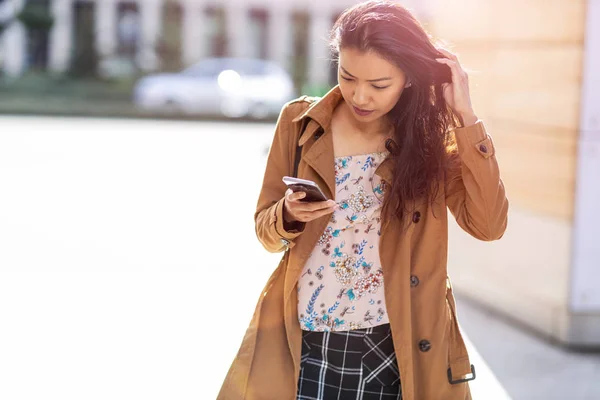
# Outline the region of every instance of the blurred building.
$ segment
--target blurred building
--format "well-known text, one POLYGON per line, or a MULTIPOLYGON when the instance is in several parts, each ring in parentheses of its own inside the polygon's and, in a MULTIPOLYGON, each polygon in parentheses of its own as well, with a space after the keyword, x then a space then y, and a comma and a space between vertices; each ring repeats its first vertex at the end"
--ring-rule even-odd
MULTIPOLYGON (((53 24, 42 41, 47 50, 44 68, 54 73, 67 72, 78 58, 98 58, 99 68, 107 73, 115 66, 129 60, 142 70, 153 71, 168 67, 187 66, 207 56, 249 56, 275 60, 289 70, 300 66, 306 82, 316 84, 328 83, 331 73, 328 57, 327 34, 335 19, 345 7, 358 3, 353 0, 296 0, 291 2, 279 0, 223 0, 219 1, 197 0, 29 0, 26 4, 47 8, 53 19, 53 24)), ((17 77, 31 66, 31 55, 28 51, 28 30, 21 21, 13 17, 24 7, 25 0, 0 0, 0 22, 7 21, 0 43, 4 74, 17 77)), ((414 2, 417 14, 423 14, 423 2, 409 0, 401 2, 409 7, 414 2)))
POLYGON ((502 240, 492 243, 482 243, 470 238, 455 227, 451 234, 450 259, 455 287, 462 293, 556 341, 575 347, 600 347, 600 166, 600 2, 596 0, 501 0, 496 1, 462 0, 446 1, 436 0, 435 15, 431 21, 433 32, 453 42, 463 64, 471 69, 470 78, 474 106, 493 137, 510 204, 508 228, 502 240))

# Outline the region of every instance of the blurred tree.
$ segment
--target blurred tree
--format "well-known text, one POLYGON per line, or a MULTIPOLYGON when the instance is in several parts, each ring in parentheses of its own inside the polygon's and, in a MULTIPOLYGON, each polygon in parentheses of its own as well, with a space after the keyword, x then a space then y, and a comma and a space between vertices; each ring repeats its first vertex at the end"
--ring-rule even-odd
POLYGON ((21 21, 26 28, 36 30, 48 31, 52 26, 54 22, 54 18, 51 14, 49 0, 28 0, 16 18, 21 21))
POLYGON ((28 67, 34 69, 45 70, 48 58, 48 48, 49 32, 54 23, 54 19, 51 13, 49 0, 30 0, 25 3, 23 8, 16 17, 23 25, 27 32, 28 67))
POLYGON ((79 1, 75 2, 75 13, 74 17, 75 23, 74 31, 75 44, 70 73, 74 76, 79 77, 97 77, 97 69, 99 58, 96 47, 95 32, 94 33, 95 20, 94 16, 95 8, 95 4, 79 1))
POLYGON ((167 71, 172 72, 181 70, 182 66, 182 45, 181 41, 182 35, 182 9, 178 0, 166 0, 163 6, 162 34, 158 41, 156 51, 161 61, 161 68, 167 71))

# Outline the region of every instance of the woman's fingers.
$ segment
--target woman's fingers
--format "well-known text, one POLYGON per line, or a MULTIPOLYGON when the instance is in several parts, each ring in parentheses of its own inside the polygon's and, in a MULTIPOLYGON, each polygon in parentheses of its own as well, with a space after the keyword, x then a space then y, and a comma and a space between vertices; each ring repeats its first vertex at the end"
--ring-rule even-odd
POLYGON ((464 78, 462 70, 457 63, 451 60, 444 58, 439 58, 435 60, 438 61, 438 62, 449 66, 451 70, 452 78, 453 83, 458 83, 464 78))
POLYGON ((300 221, 304 222, 308 222, 321 217, 325 215, 330 214, 335 211, 333 207, 326 207, 326 208, 319 210, 316 211, 302 212, 299 213, 299 217, 300 221))
POLYGON ((315 202, 299 202, 295 204, 295 210, 294 210, 303 221, 307 222, 333 212, 335 210, 336 204, 332 199, 327 201, 315 202))
MULTIPOLYGON (((463 70, 458 58, 456 55, 445 49, 441 48, 437 48, 438 51, 443 54, 446 58, 446 60, 450 61, 452 63, 445 63, 453 68, 453 67, 459 72, 463 72, 463 70)), ((441 61, 439 60, 444 60, 444 58, 439 58, 435 60, 441 61)))
POLYGON ((439 62, 447 65, 452 69, 453 79, 468 80, 468 75, 463 69, 456 55, 445 49, 441 48, 436 48, 439 52, 446 56, 446 58, 439 58, 435 60, 439 62))
POLYGON ((300 192, 294 192, 290 189, 287 189, 285 193, 286 198, 290 201, 296 201, 304 197, 305 197, 306 193, 304 192, 298 191, 300 192))
POLYGON ((307 195, 303 192, 292 192, 291 189, 287 189, 285 193, 286 203, 285 201, 286 207, 290 215, 296 220, 303 222, 307 222, 333 212, 336 206, 336 202, 332 200, 312 202, 304 202, 299 200, 303 198, 307 195))
POLYGON ((451 60, 456 61, 454 62, 459 63, 458 58, 456 55, 445 49, 441 48, 437 48, 437 50, 443 54, 448 58, 451 60))
POLYGON ((313 212, 314 219, 318 218, 325 215, 330 214, 335 211, 333 207, 329 207, 327 208, 326 208, 316 212, 313 212))
POLYGON ((292 206, 294 209, 303 212, 310 212, 315 211, 334 206, 337 204, 334 200, 319 201, 303 202, 299 200, 305 197, 305 192, 297 192, 289 194, 286 190, 286 196, 290 201, 290 203, 294 203, 292 206))
POLYGON ((331 200, 326 200, 328 201, 308 202, 304 203, 303 206, 302 210, 312 212, 322 210, 320 209, 330 208, 336 205, 335 201, 331 200))

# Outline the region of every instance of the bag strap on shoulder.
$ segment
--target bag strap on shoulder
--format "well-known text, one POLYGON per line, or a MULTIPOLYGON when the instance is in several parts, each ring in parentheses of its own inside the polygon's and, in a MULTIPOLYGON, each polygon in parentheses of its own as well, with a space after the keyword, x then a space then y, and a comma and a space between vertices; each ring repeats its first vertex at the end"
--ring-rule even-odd
MULTIPOLYGON (((298 144, 296 146, 296 150, 295 154, 294 163, 293 177, 297 177, 298 172, 298 168, 301 158, 302 145, 298 144)), ((309 105, 318 100, 318 98, 310 96, 304 95, 297 100, 300 101, 306 101, 309 105)), ((305 130, 307 125, 310 120, 309 118, 305 118, 300 126, 298 137, 298 141, 305 130)), ((301 112, 303 113, 306 111, 305 109, 301 112)))
MULTIPOLYGON (((296 149, 294 165, 293 177, 297 177, 299 164, 301 159, 301 156, 302 146, 298 143, 297 142, 296 149)), ((306 119, 302 121, 301 127, 299 132, 298 139, 301 137, 309 121, 308 117, 306 119)))

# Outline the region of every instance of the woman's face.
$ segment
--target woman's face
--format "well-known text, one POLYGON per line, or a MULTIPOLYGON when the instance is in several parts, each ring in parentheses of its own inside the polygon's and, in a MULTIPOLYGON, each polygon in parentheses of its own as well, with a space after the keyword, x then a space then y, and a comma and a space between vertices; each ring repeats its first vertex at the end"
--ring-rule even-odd
POLYGON ((375 121, 384 116, 396 105, 405 87, 407 78, 403 71, 374 52, 364 52, 351 48, 342 48, 339 53, 338 76, 338 81, 344 100, 357 120, 361 122, 370 122, 375 121))

